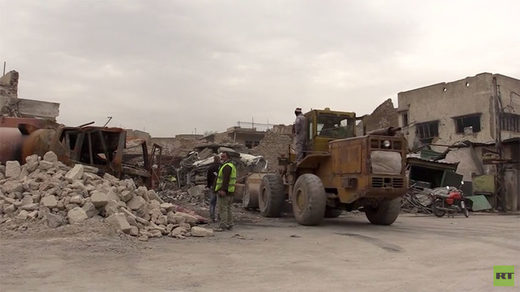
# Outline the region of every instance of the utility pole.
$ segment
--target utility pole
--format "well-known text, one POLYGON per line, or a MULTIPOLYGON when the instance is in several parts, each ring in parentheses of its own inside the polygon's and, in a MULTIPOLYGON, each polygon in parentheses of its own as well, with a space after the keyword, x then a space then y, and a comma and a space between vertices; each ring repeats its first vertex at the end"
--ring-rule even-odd
POLYGON ((497 205, 499 205, 494 208, 500 207, 501 211, 506 212, 505 190, 504 188, 505 184, 504 180, 505 174, 504 165, 502 161, 503 157, 503 148, 501 135, 502 129, 502 116, 503 108, 501 98, 500 88, 497 82, 496 77, 493 77, 494 99, 495 109, 494 114, 495 112, 495 148, 499 158, 497 162, 496 167, 497 174, 496 181, 497 185, 496 190, 497 205))

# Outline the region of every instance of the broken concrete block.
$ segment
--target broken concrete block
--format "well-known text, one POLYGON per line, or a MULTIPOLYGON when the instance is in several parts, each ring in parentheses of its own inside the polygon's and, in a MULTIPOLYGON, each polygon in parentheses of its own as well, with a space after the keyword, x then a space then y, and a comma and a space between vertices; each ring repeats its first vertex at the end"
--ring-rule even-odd
POLYGON ((171 235, 173 237, 177 237, 181 236, 184 237, 184 236, 187 232, 187 230, 185 228, 181 227, 177 227, 172 230, 171 235))
POLYGON ((131 200, 134 196, 134 193, 131 191, 125 190, 120 193, 119 196, 122 201, 127 202, 131 200))
POLYGON ((18 181, 6 181, 1 187, 5 193, 20 193, 22 192, 24 188, 22 183, 18 181))
POLYGON ((108 201, 113 200, 118 202, 122 200, 121 199, 117 193, 115 192, 113 191, 115 190, 110 190, 107 194, 107 199, 110 200, 108 201))
POLYGON ((8 178, 18 178, 20 175, 21 171, 21 167, 19 162, 17 161, 7 161, 5 167, 6 167, 5 172, 5 176, 8 178))
POLYGON ((65 219, 64 217, 58 214, 54 214, 49 212, 44 215, 47 222, 47 225, 52 228, 56 228, 62 225, 66 224, 65 219))
POLYGON ((97 174, 99 171, 100 170, 96 167, 88 165, 84 165, 84 174, 87 175, 93 174, 95 176, 91 176, 91 178, 100 178, 97 174))
POLYGON ((29 203, 31 204, 27 204, 20 207, 20 209, 29 211, 38 210, 39 208, 39 204, 35 203, 29 203))
POLYGON ((86 201, 82 207, 82 208, 85 212, 86 213, 88 218, 90 218, 98 214, 99 213, 98 211, 92 202, 88 201, 87 202, 86 201))
POLYGON ((170 203, 162 203, 161 205, 160 203, 160 208, 167 210, 165 211, 167 212, 172 211, 174 207, 174 205, 170 203))
POLYGON ((39 158, 37 154, 33 154, 31 155, 30 155, 25 158, 26 164, 28 163, 32 163, 36 162, 37 163, 39 159, 39 158))
POLYGON ((6 207, 4 207, 3 212, 6 214, 10 214, 16 211, 16 206, 13 204, 11 204, 6 207))
POLYGON ((175 214, 176 213, 170 212, 167 215, 167 222, 173 224, 180 224, 185 222, 186 220, 183 216, 175 214))
POLYGON ((99 191, 93 191, 91 196, 91 200, 95 207, 99 208, 104 206, 108 203, 108 199, 107 194, 99 191))
POLYGON ((128 207, 133 210, 137 210, 142 209, 145 204, 146 206, 146 201, 141 197, 139 196, 135 196, 137 197, 132 198, 127 204, 128 207))
POLYGON ((26 170, 30 173, 34 172, 38 167, 39 166, 38 157, 37 155, 32 155, 26 158, 26 163, 24 166, 26 170), (34 159, 35 156, 36 159, 34 159), (29 158, 30 157, 31 157, 33 158, 29 158))
POLYGON ((112 200, 110 200, 103 208, 103 212, 106 217, 107 217, 119 212, 120 204, 119 202, 112 200))
POLYGON ((66 204, 65 207, 66 210, 71 210, 77 207, 79 207, 79 205, 70 203, 68 204, 66 204))
POLYGON ((23 199, 21 201, 21 206, 29 205, 30 204, 34 203, 33 200, 32 196, 28 195, 24 195, 23 199))
POLYGON ((147 195, 150 200, 156 200, 162 202, 162 201, 155 191, 153 190, 148 190, 147 195))
POLYGON ((134 217, 133 217, 129 215, 127 215, 126 218, 127 218, 127 222, 132 226, 137 226, 137 222, 134 217))
POLYGON ((58 161, 58 157, 57 156, 54 152, 50 151, 49 151, 45 153, 43 157, 43 160, 49 162, 54 163, 58 161))
POLYGON ((34 210, 34 211, 28 213, 27 218, 28 219, 32 219, 30 220, 37 218, 38 214, 38 210, 34 210))
POLYGON ((81 222, 87 219, 88 219, 88 217, 85 211, 80 207, 75 207, 75 208, 68 211, 67 216, 70 224, 80 223, 81 222))
POLYGON ((108 173, 106 173, 103 175, 103 179, 104 179, 111 182, 116 183, 120 181, 115 177, 112 175, 108 173))
POLYGON ((198 218, 192 215, 185 213, 181 212, 177 212, 174 214, 184 217, 186 223, 191 224, 189 225, 194 225, 198 222, 198 218))
POLYGON ((134 226, 131 226, 129 233, 132 236, 137 236, 139 235, 139 231, 138 227, 134 226))
POLYGON ((42 161, 39 162, 39 169, 44 170, 48 170, 54 167, 54 164, 51 162, 42 160, 42 161))
POLYGON ((55 196, 53 195, 49 195, 44 197, 41 199, 41 204, 48 208, 56 208, 58 203, 58 202, 55 196))
POLYGON ((27 210, 23 210, 21 211, 20 211, 18 215, 17 214, 16 219, 22 220, 26 220, 29 213, 30 212, 25 211, 27 210))
POLYGON ((66 173, 65 178, 71 180, 77 180, 83 178, 84 168, 82 164, 76 164, 73 168, 66 173))
POLYGON ((213 236, 213 230, 197 226, 193 226, 191 229, 191 235, 197 237, 202 237, 213 236))
POLYGON ((163 225, 167 225, 168 221, 167 218, 168 217, 164 215, 160 215, 155 221, 156 224, 163 225))
POLYGON ((132 226, 127 222, 125 214, 121 213, 117 213, 110 215, 106 220, 106 221, 113 226, 112 227, 125 233, 129 233, 132 228, 132 226))
POLYGON ((69 202, 73 204, 75 204, 82 205, 84 201, 83 197, 80 195, 74 195, 70 197, 70 201, 69 202))
POLYGON ((136 186, 134 180, 130 179, 125 179, 123 182, 124 186, 125 184, 127 188, 128 189, 132 191, 136 190, 136 186))
POLYGON ((162 237, 162 232, 159 230, 156 229, 148 231, 149 235, 149 237, 154 238, 158 238, 162 237))

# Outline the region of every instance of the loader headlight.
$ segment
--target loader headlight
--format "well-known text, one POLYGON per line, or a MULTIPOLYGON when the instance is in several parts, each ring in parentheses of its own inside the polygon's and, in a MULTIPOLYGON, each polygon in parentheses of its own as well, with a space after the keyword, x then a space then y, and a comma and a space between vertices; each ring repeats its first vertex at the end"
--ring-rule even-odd
POLYGON ((388 140, 384 140, 383 143, 383 147, 386 148, 390 148, 391 144, 392 143, 388 140))

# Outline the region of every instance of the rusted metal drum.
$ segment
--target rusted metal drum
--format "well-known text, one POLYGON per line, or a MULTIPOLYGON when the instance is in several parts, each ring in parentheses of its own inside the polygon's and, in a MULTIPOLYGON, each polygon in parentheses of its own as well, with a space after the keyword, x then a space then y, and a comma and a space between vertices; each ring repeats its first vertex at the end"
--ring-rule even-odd
POLYGON ((20 131, 16 128, 5 127, 0 127, 0 161, 3 165, 7 161, 16 160, 21 161, 21 150, 23 141, 23 137, 20 131))

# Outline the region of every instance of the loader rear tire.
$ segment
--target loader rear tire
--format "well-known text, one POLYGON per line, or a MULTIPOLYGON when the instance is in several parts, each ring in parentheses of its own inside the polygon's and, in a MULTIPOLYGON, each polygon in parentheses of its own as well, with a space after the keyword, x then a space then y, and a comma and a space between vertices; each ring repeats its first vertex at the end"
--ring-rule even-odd
POLYGON ((326 208, 326 193, 320 178, 313 174, 302 174, 297 180, 294 186, 292 197, 292 204, 294 216, 297 222, 302 225, 319 225, 322 221, 324 217, 326 208))
POLYGON ((394 199, 385 199, 379 202, 378 207, 366 206, 365 209, 365 213, 368 219, 372 224, 379 225, 391 225, 397 218, 400 212, 401 204, 401 198, 399 197, 394 199))
POLYGON ((261 215, 265 217, 279 217, 285 200, 285 190, 282 178, 276 174, 266 174, 262 179, 260 186, 260 192, 258 198, 258 205, 261 215))

